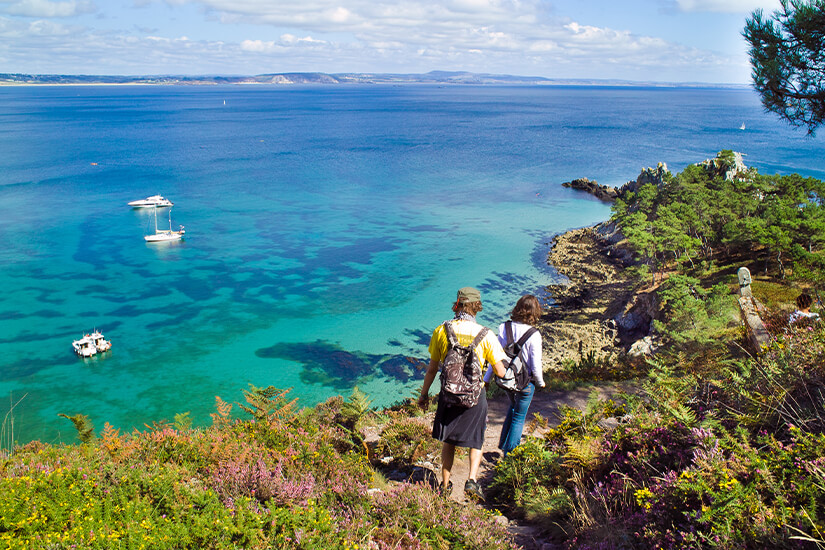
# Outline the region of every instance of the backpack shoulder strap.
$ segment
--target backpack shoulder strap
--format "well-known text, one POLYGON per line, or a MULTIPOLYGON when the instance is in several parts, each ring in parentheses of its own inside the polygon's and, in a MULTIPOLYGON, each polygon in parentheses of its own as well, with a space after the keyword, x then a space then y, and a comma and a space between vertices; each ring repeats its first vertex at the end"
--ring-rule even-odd
POLYGON ((530 327, 519 339, 513 346, 513 350, 516 355, 516 357, 520 356, 524 345, 531 336, 539 330, 534 327, 530 327))
POLYGON ((521 337, 517 342, 517 346, 519 349, 522 348, 527 341, 534 333, 538 332, 538 329, 534 327, 530 327, 521 337))
POLYGON ((451 325, 451 322, 448 320, 443 323, 443 325, 448 342, 449 348, 455 347, 458 343, 458 339, 451 325))
POLYGON ((483 327, 475 337, 471 345, 471 349, 475 349, 482 341, 486 335, 489 331, 488 327, 483 327))
POLYGON ((512 325, 512 320, 509 320, 505 322, 506 339, 506 343, 509 344, 514 342, 514 335, 512 325))

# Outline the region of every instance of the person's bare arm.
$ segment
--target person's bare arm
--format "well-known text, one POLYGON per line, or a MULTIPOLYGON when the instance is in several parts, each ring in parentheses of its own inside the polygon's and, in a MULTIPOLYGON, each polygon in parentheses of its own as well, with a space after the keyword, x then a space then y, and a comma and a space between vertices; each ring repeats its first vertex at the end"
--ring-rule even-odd
POLYGON ((418 401, 419 406, 423 409, 426 409, 428 405, 429 390, 434 380, 439 368, 439 364, 436 360, 432 359, 431 360, 425 375, 424 381, 418 401))
POLYGON ((493 365, 492 364, 494 374, 499 377, 504 377, 506 368, 504 365, 503 361, 500 361, 493 365))

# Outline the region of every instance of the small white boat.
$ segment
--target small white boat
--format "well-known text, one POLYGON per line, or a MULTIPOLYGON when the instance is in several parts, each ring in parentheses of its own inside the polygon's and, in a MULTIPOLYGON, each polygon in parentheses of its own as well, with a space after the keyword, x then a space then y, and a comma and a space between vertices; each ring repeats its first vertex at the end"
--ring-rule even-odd
POLYGON ((174 206, 172 202, 160 195, 155 195, 146 198, 129 202, 128 205, 136 208, 159 207, 169 207, 174 206))
POLYGON ((739 128, 741 130, 746 130, 746 126, 744 122, 743 122, 739 128))
POLYGON ((106 340, 102 333, 96 330, 90 334, 86 334, 81 338, 72 342, 73 349, 78 356, 86 358, 94 356, 98 353, 102 353, 111 349, 111 341, 106 340))
POLYGON ((169 212, 169 229, 158 229, 157 222, 157 208, 154 211, 154 233, 144 236, 145 241, 150 242, 162 242, 177 241, 182 239, 185 233, 183 225, 180 225, 177 231, 172 230, 171 215, 171 209, 169 212))
POLYGON ((102 333, 96 330, 89 335, 85 336, 92 340, 96 349, 98 353, 102 353, 111 349, 111 341, 105 339, 102 333))
POLYGON ((93 340, 88 335, 84 335, 81 339, 72 342, 72 346, 74 351, 78 356, 86 358, 94 355, 98 352, 93 340))

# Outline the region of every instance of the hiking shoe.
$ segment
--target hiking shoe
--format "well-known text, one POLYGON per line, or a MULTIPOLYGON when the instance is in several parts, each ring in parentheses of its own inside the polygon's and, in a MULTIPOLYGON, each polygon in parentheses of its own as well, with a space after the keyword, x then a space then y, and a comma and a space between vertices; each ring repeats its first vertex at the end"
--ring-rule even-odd
POLYGON ((481 502, 485 501, 484 495, 480 486, 475 480, 468 479, 465 484, 464 491, 466 496, 473 500, 481 502))
POLYGON ((439 496, 447 498, 451 496, 453 485, 451 480, 446 487, 441 483, 438 488, 438 492, 439 496))

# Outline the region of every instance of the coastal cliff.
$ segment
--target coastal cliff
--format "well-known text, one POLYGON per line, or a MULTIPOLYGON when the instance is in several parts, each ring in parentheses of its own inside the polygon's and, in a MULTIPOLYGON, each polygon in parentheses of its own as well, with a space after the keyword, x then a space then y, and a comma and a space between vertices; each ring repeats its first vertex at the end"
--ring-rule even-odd
POLYGON ((658 315, 658 305, 654 293, 640 289, 639 280, 625 270, 634 264, 630 253, 623 245, 623 237, 609 221, 594 226, 572 230, 555 236, 547 261, 567 278, 567 282, 548 286, 548 290, 554 298, 554 302, 538 324, 544 336, 543 360, 546 370, 560 370, 565 362, 577 362, 587 357, 598 359, 628 352, 635 343, 648 336, 653 319, 658 315))

